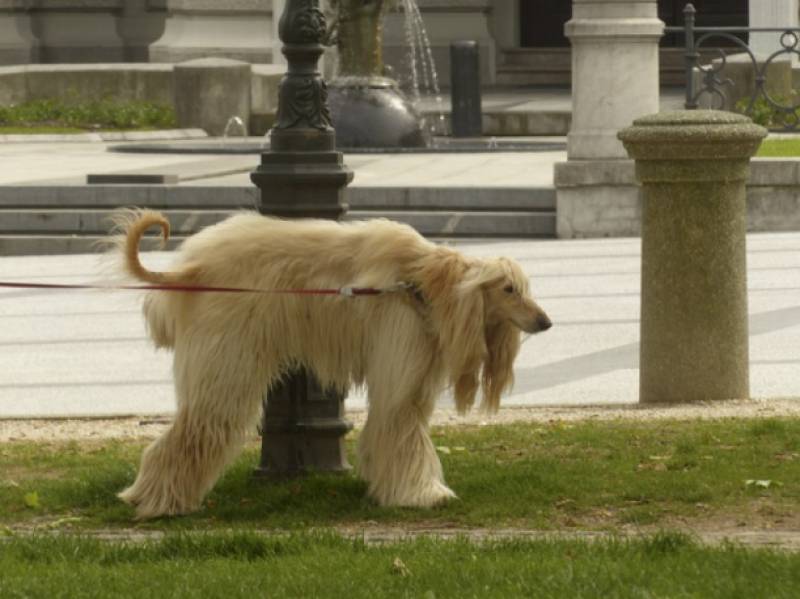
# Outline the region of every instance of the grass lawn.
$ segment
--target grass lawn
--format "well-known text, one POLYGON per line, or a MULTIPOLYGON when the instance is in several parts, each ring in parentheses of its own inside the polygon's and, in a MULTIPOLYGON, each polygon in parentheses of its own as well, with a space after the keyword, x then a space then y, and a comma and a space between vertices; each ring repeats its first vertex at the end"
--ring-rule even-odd
POLYGON ((796 139, 768 139, 763 141, 756 155, 759 157, 796 157, 800 156, 800 138, 796 139))
POLYGON ((10 106, 0 106, 0 134, 46 134, 87 132, 85 131, 167 129, 176 127, 176 118, 173 108, 140 101, 119 102, 105 99, 88 102, 80 102, 71 97, 64 99, 43 99, 10 106))
POLYGON ((800 582, 800 554, 743 549, 730 546, 706 549, 681 535, 665 533, 640 541, 541 541, 519 540, 479 543, 425 539, 373 546, 329 534, 300 534, 282 537, 259 537, 249 533, 211 533, 203 535, 172 534, 156 542, 119 544, 78 538, 34 538, 13 540, 0 545, 0 597, 226 597, 311 597, 364 598, 403 597, 438 598, 450 597, 635 598, 663 597, 714 598, 796 597, 800 582))
POLYGON ((75 127, 51 126, 4 126, 0 125, 0 135, 4 135, 23 134, 27 135, 32 134, 67 134, 86 133, 86 130, 75 127))
POLYGON ((114 494, 133 480, 142 442, 35 443, 16 441, 0 444, 0 538, 0 597, 195 596, 250 596, 255 588, 265 596, 554 597, 795 597, 800 584, 800 554, 730 547, 701 546, 677 530, 800 529, 800 418, 707 420, 703 421, 589 421, 436 428, 433 433, 449 484, 461 498, 434 510, 379 508, 365 497, 365 485, 354 476, 316 476, 279 482, 255 481, 251 476, 259 448, 252 442, 211 493, 202 512, 185 517, 135 523, 132 509, 117 500, 114 494), (539 529, 556 533, 573 530, 653 533, 647 540, 515 540, 480 543, 426 538, 374 546, 336 533, 395 526, 408 531, 435 528, 539 529), (166 535, 162 540, 120 543, 81 538, 81 534, 115 530, 166 535))
MULTIPOLYGON (((717 421, 661 422, 618 421, 511 425, 433 429, 447 481, 461 498, 434 510, 380 508, 365 497, 365 484, 353 476, 318 475, 303 479, 266 483, 250 476, 257 461, 258 444, 252 443, 209 495, 204 510, 190 516, 137 524, 140 528, 177 530, 219 527, 301 530, 309 526, 349 526, 373 523, 435 526, 610 529, 627 524, 663 527, 677 522, 785 526, 800 525, 800 419, 733 419, 717 421)), ((114 495, 133 480, 143 444, 127 442, 12 443, 0 444, 0 525, 64 522, 73 527, 130 527, 134 512, 114 495)))

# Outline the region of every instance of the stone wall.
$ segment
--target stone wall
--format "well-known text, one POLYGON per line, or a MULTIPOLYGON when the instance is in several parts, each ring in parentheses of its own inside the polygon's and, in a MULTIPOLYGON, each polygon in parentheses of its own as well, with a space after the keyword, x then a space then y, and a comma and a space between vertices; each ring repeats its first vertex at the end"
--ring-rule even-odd
MULTIPOLYGON (((557 236, 562 238, 625 237, 640 235, 641 203, 640 189, 635 180, 633 161, 621 160, 614 162, 586 162, 581 169, 563 168, 567 163, 556 165, 555 182, 559 190, 557 202, 557 236), (586 190, 592 193, 593 202, 585 202, 586 190)), ((747 228, 751 232, 800 231, 800 161, 789 159, 755 159, 750 162, 750 176, 747 186, 747 228)))
MULTIPOLYGON (((0 105, 16 104, 32 100, 54 98, 73 100, 77 102, 108 98, 124 101, 138 100, 174 106, 178 106, 181 99, 188 96, 192 104, 200 104, 203 100, 197 93, 196 89, 182 88, 176 81, 174 64, 115 63, 110 64, 20 65, 0 68, 0 105)), ((249 115, 237 115, 250 124, 250 134, 263 135, 272 125, 277 107, 278 85, 284 73, 284 67, 276 65, 250 65, 251 80, 243 89, 249 90, 249 115)), ((197 122, 181 126, 204 128, 213 132, 212 123, 197 122)))
POLYGON ((202 57, 230 58, 255 63, 270 63, 272 56, 272 0, 227 0, 223 3, 213 0, 0 0, 0 65, 48 63, 176 62, 202 57))

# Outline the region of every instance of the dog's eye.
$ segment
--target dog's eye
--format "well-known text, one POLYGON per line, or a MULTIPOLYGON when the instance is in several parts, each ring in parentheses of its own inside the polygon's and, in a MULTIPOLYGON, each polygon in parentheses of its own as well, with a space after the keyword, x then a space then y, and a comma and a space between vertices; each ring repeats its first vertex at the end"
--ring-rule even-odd
POLYGON ((514 292, 514 288, 512 285, 508 285, 503 288, 504 292, 509 293, 509 294, 514 292))

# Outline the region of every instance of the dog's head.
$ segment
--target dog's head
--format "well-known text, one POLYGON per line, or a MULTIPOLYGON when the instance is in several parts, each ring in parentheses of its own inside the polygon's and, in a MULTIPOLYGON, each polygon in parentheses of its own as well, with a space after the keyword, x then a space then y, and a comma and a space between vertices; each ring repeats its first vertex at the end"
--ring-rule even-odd
POLYGON ((513 385, 513 363, 519 351, 521 332, 534 333, 545 331, 551 327, 551 321, 530 295, 528 278, 516 261, 505 258, 478 260, 462 259, 461 264, 441 264, 447 273, 444 277, 451 284, 438 286, 438 293, 431 297, 434 321, 439 325, 440 343, 454 389, 456 406, 460 412, 465 412, 473 405, 477 390, 481 386, 483 393, 483 408, 493 412, 498 408, 501 394, 513 385))
POLYGON ((531 297, 528 278, 516 262, 506 258, 499 258, 483 262, 477 276, 477 282, 469 284, 479 286, 484 298, 486 326, 491 327, 506 324, 512 325, 524 332, 532 334, 545 331, 553 325, 548 317, 531 297))

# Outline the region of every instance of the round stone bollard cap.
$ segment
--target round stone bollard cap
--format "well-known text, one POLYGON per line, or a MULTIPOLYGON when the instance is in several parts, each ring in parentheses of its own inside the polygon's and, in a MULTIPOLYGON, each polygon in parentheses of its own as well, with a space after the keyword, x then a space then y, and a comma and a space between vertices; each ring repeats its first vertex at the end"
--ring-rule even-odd
POLYGON ((661 112, 636 119, 631 127, 621 130, 618 135, 630 157, 637 160, 648 160, 745 159, 754 155, 767 132, 765 128, 755 124, 747 116, 730 112, 714 110, 683 110, 661 112))

